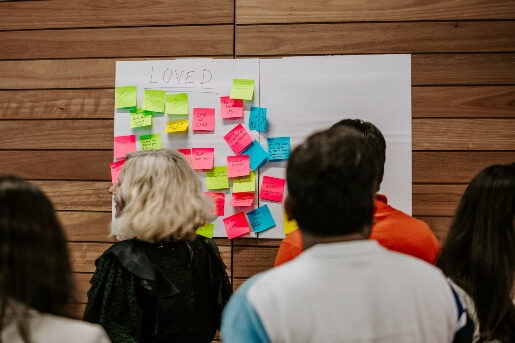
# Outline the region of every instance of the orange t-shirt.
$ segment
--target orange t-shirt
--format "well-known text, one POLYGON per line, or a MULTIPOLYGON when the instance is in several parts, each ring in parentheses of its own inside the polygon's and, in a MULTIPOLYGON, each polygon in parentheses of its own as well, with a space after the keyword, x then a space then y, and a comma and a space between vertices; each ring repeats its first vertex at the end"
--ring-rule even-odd
MULTIPOLYGON (((377 194, 375 203, 376 209, 374 215, 375 224, 372 228, 370 239, 375 239, 383 246, 388 249, 410 255, 421 259, 435 265, 440 248, 438 241, 428 225, 422 221, 412 217, 388 205, 386 196, 377 194)), ((274 266, 278 266, 291 260, 297 256, 302 252, 302 237, 299 230, 295 230, 286 236, 281 243, 276 258, 274 266)))

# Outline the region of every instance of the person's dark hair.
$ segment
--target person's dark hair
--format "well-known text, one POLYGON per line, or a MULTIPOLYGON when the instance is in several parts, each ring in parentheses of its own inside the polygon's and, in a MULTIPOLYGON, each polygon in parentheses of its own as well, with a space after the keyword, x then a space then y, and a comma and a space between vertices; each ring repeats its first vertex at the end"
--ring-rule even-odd
POLYGON ((300 229, 314 236, 325 237, 350 234, 361 232, 372 223, 378 166, 374 153, 362 136, 354 129, 342 127, 316 133, 307 138, 303 143, 293 150, 287 165, 287 184, 289 195, 288 203, 293 219, 297 220, 300 229))
POLYGON ((441 251, 437 264, 449 278, 466 291, 474 302, 480 331, 480 342, 489 341, 497 339, 503 342, 515 342, 515 306, 513 302, 515 263, 515 230, 514 226, 515 214, 515 162, 508 165, 493 165, 486 168, 475 176, 466 189, 458 206, 445 243, 441 251))
POLYGON ((369 122, 364 121, 360 119, 344 119, 334 124, 331 128, 340 127, 350 127, 354 128, 360 132, 373 149, 378 160, 379 166, 379 170, 377 182, 377 186, 378 190, 383 179, 384 173, 384 167, 386 160, 386 142, 384 137, 380 130, 373 124, 369 122))
POLYGON ((25 341, 29 341, 30 334, 26 320, 29 308, 45 313, 70 317, 65 305, 73 300, 74 285, 66 242, 64 233, 50 201, 41 190, 31 183, 15 176, 0 176, 0 333, 9 321, 15 321, 22 337, 25 341))

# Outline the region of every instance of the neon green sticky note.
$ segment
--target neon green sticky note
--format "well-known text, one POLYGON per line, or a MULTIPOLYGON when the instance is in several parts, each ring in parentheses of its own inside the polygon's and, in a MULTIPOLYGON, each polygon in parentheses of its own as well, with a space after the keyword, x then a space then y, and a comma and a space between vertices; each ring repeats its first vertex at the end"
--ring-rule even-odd
POLYGON ((202 226, 197 229, 196 234, 199 235, 209 238, 213 238, 214 224, 210 223, 206 223, 206 224, 202 226))
POLYGON ((137 86, 124 86, 122 87, 115 87, 115 108, 128 108, 137 106, 137 86))
POLYGON ((255 172, 251 170, 250 175, 233 178, 233 193, 244 192, 254 192, 256 188, 255 176, 255 172))
POLYGON ((285 211, 283 211, 283 220, 284 234, 288 234, 294 231, 294 230, 298 229, 298 225, 296 221, 297 220, 289 220, 287 215, 285 211))
POLYGON ((230 95, 230 98, 235 99, 252 100, 254 91, 255 81, 248 79, 233 79, 233 82, 230 95))
POLYGON ((161 134, 150 134, 148 135, 144 135, 140 136, 140 144, 141 150, 153 150, 161 149, 162 147, 161 134))
POLYGON ((229 188, 229 182, 227 174, 227 166, 220 166, 218 167, 214 167, 213 169, 206 171, 206 188, 210 190, 225 189, 229 188))
POLYGON ((145 90, 144 94, 143 107, 142 105, 143 110, 162 113, 164 112, 165 104, 165 99, 166 91, 156 90, 145 90))
POLYGON ((145 111, 144 111, 140 108, 138 109, 134 109, 130 111, 130 128, 132 128, 147 127, 152 125, 152 117, 151 112, 145 111))
POLYGON ((189 112, 188 97, 187 93, 181 93, 177 94, 172 94, 166 95, 166 100, 165 113, 172 115, 187 115, 189 112))
POLYGON ((165 133, 180 132, 186 131, 188 127, 188 120, 177 120, 179 121, 175 121, 167 122, 166 125, 165 133))

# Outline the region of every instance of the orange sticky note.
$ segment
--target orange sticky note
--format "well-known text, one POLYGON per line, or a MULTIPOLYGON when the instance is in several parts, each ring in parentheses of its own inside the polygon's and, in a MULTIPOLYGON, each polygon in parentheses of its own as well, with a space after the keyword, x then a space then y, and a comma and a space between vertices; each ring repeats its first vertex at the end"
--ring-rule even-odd
POLYGON ((193 131, 214 131, 215 117, 215 108, 193 108, 193 121, 192 125, 193 131))
POLYGON ((228 238, 230 239, 244 235, 250 232, 250 227, 244 212, 240 212, 231 216, 230 216, 223 219, 224 224, 228 238))
POLYGON ((224 138, 235 154, 241 153, 245 148, 251 144, 253 140, 251 136, 241 124, 238 124, 230 131, 224 136, 224 138))
POLYGON ((212 192, 205 192, 206 195, 211 198, 213 202, 213 206, 211 209, 210 214, 217 216, 224 216, 225 199, 225 195, 224 193, 212 192))
POLYGON ((250 160, 249 155, 239 155, 237 156, 227 156, 227 165, 228 177, 233 177, 246 176, 250 174, 250 160))
POLYGON ((114 184, 118 183, 119 174, 120 174, 122 167, 125 162, 125 159, 122 160, 110 163, 111 175, 112 179, 112 183, 114 184))
POLYGON ((253 192, 244 192, 240 193, 233 193, 232 196, 230 203, 231 206, 246 207, 250 206, 254 203, 255 193, 253 192))
POLYGON ((119 158, 125 158, 126 154, 131 152, 136 151, 136 139, 135 135, 129 135, 125 136, 120 136, 114 137, 114 158, 118 159, 119 158))
POLYGON ((259 195, 261 199, 269 200, 277 202, 282 202, 283 194, 284 193, 285 179, 267 176, 264 176, 259 195))
POLYGON ((244 113, 243 100, 239 99, 232 99, 228 96, 223 96, 225 97, 220 97, 221 103, 221 118, 225 119, 229 119, 242 118, 244 113))
POLYGON ((214 165, 214 148, 192 148, 191 158, 192 158, 193 169, 202 170, 213 169, 214 165))

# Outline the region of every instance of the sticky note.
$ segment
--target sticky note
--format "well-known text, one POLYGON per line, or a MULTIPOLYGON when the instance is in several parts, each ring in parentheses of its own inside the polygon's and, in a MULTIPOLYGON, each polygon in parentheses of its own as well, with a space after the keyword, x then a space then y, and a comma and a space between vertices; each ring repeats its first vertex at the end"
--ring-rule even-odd
POLYGON ((246 217, 244 212, 240 212, 228 217, 223 219, 224 224, 228 238, 230 239, 241 236, 250 232, 250 228, 246 217))
POLYGON ((267 109, 266 108, 256 107, 252 106, 250 110, 249 127, 250 130, 254 130, 262 132, 265 132, 267 129, 267 121, 266 117, 267 113, 267 109))
POLYGON ((137 106, 137 86, 124 86, 122 87, 115 87, 115 108, 128 108, 137 106))
POLYGON ((215 108, 193 108, 193 116, 192 127, 193 131, 214 131, 215 117, 215 108))
POLYGON ((250 175, 233 178, 233 193, 244 192, 255 192, 256 188, 255 176, 255 172, 251 171, 250 175))
POLYGON ((170 94, 166 95, 165 100, 165 113, 171 115, 185 115, 189 114, 188 96, 187 93, 181 93, 177 94, 170 94))
POLYGON ((243 118, 244 110, 243 104, 243 100, 239 99, 232 99, 228 96, 223 96, 225 97, 220 97, 221 103, 221 118, 228 119, 243 118))
POLYGON ((185 158, 188 162, 190 166, 191 167, 193 168, 191 156, 191 149, 187 149, 188 148, 184 149, 177 149, 177 151, 183 154, 185 158))
POLYGON ((206 223, 206 224, 202 226, 197 229, 196 234, 202 236, 209 238, 212 238, 213 236, 214 228, 214 224, 210 223, 206 223))
POLYGON ((241 124, 238 124, 230 131, 224 136, 224 138, 228 144, 235 154, 240 154, 247 146, 251 144, 253 140, 251 136, 241 124))
POLYGON ((122 160, 110 163, 111 175, 113 185, 114 184, 118 183, 119 174, 120 174, 122 167, 125 162, 125 158, 124 160, 122 160))
POLYGON ((254 91, 255 81, 248 79, 233 79, 233 82, 230 95, 230 98, 235 99, 252 100, 254 91))
POLYGON ((249 155, 250 161, 250 166, 251 170, 255 171, 258 167, 262 165, 265 160, 267 160, 268 154, 259 143, 255 140, 241 153, 244 154, 249 155))
POLYGON ((166 122, 166 126, 165 133, 167 133, 182 132, 187 131, 188 125, 188 120, 176 120, 178 121, 174 121, 166 122))
POLYGON ((162 145, 161 134, 150 134, 148 135, 144 135, 140 136, 140 144, 141 150, 151 150, 156 149, 154 150, 161 149, 162 145))
POLYGON ((253 192, 243 192, 239 193, 233 193, 229 205, 237 207, 247 207, 252 205, 254 201, 255 197, 255 193, 253 192))
POLYGON ((132 128, 147 127, 152 125, 152 112, 146 111, 145 111, 140 108, 141 109, 134 109, 130 111, 130 128, 132 128))
POLYGON ((163 113, 165 106, 165 99, 166 91, 156 90, 145 90, 144 92, 143 109, 149 111, 163 113))
POLYGON ((297 220, 289 220, 286 211, 283 211, 283 222, 284 234, 288 234, 298 229, 298 225, 296 221, 297 220))
POLYGON ((273 138, 268 138, 268 160, 271 161, 284 160, 289 158, 290 152, 290 137, 277 137, 273 138))
POLYGON ((257 233, 261 232, 276 226, 276 224, 268 207, 268 205, 264 205, 259 207, 247 213, 247 217, 254 232, 257 233))
POLYGON ((205 192, 205 193, 213 202, 213 206, 211 209, 210 214, 217 216, 224 216, 225 198, 225 194, 223 193, 211 192, 205 192))
POLYGON ((213 169, 214 163, 214 148, 192 148, 191 158, 192 158, 193 169, 202 170, 213 169))
POLYGON ((227 163, 228 177, 233 178, 233 177, 246 176, 250 174, 250 162, 249 155, 240 155, 236 156, 227 156, 227 163))
POLYGON ((278 202, 282 202, 283 194, 284 193, 285 179, 267 176, 264 176, 259 194, 259 198, 263 199, 278 202))
POLYGON ((229 180, 227 174, 227 166, 219 166, 215 167, 211 170, 206 171, 206 188, 210 190, 223 189, 229 189, 229 180))
POLYGON ((135 135, 129 135, 125 136, 118 136, 114 137, 114 158, 125 158, 126 154, 131 152, 136 151, 136 139, 135 135))

